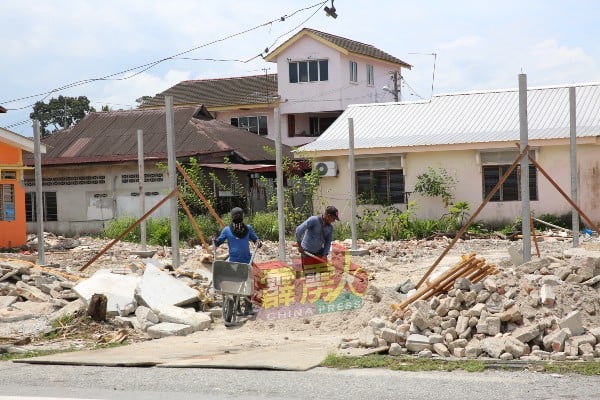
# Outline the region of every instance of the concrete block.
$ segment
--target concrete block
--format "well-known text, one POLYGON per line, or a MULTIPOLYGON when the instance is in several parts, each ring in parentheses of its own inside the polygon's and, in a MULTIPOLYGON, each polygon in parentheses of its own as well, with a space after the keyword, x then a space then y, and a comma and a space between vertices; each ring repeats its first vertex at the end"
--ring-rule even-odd
POLYGON ((147 332, 150 337, 155 338, 160 338, 170 336, 185 336, 190 334, 194 331, 191 326, 182 324, 166 322, 163 322, 152 326, 148 328, 147 332))
POLYGON ((582 317, 581 313, 578 311, 573 311, 566 316, 566 317, 559 321, 559 328, 568 328, 573 336, 577 336, 582 334, 586 331, 583 326, 582 317))
POLYGON ((380 334, 381 338, 385 340, 388 343, 400 343, 401 340, 404 341, 402 337, 400 336, 396 330, 389 328, 385 328, 381 329, 380 334))
POLYGON ((490 316, 486 318, 487 330, 487 334, 491 336, 494 336, 500 333, 501 326, 501 322, 499 317, 495 316, 490 316))
POLYGON ((417 356, 419 358, 432 358, 433 354, 431 350, 427 349, 424 349, 419 352, 417 356))
POLYGON ((107 315, 117 315, 120 308, 122 308, 126 305, 135 302, 134 295, 135 289, 141 278, 136 275, 128 275, 114 274, 107 270, 99 270, 89 278, 77 284, 73 289, 84 302, 86 307, 94 294, 104 294, 107 298, 107 315))
POLYGON ((391 343, 390 347, 388 351, 388 354, 392 356, 398 356, 403 354, 403 348, 397 343, 391 343))
POLYGON ((373 319, 369 320, 368 325, 372 327, 376 330, 379 330, 386 327, 386 322, 384 319, 380 318, 371 318, 373 319))
POLYGON ((437 307, 435 311, 437 315, 443 317, 447 315, 450 309, 449 306, 449 300, 446 298, 441 301, 439 306, 437 307))
POLYGON ((192 329, 193 332, 201 330, 208 329, 211 325, 212 321, 209 313, 199 312, 193 311, 195 310, 184 309, 180 307, 169 305, 160 305, 154 310, 157 314, 160 321, 163 322, 168 322, 189 325, 192 329))
POLYGON ((562 281, 558 276, 554 275, 545 275, 541 277, 540 281, 541 285, 544 285, 557 286, 563 283, 562 281))
POLYGON ((600 343, 600 327, 595 327, 590 329, 589 330, 589 334, 593 335, 596 339, 596 342, 599 343, 600 343))
POLYGON ((406 348, 411 352, 419 352, 425 349, 431 350, 432 346, 427 336, 422 335, 418 334, 412 334, 408 336, 406 343, 406 348))
POLYGON ((503 322, 508 322, 521 323, 523 319, 521 312, 518 307, 514 306, 513 306, 499 314, 500 320, 503 322))
POLYGON ((505 351, 511 354, 515 358, 519 358, 528 352, 528 346, 524 343, 513 337, 508 336, 504 338, 505 340, 505 351))
POLYGON ((415 311, 412 315, 410 319, 411 323, 413 324, 421 331, 430 327, 431 325, 428 316, 424 313, 420 311, 415 311))
POLYGON ((562 328, 564 329, 559 329, 552 332, 543 337, 543 343, 544 349, 548 351, 559 352, 563 352, 565 342, 571 335, 570 331, 566 328, 562 328))
POLYGON ((373 348, 378 346, 378 339, 372 326, 365 326, 361 331, 359 335, 359 345, 369 348, 373 348))
POLYGON ((481 315, 482 311, 486 310, 486 307, 485 303, 477 303, 467 311, 467 315, 470 317, 478 317, 481 315))
POLYGON ((594 354, 594 347, 589 343, 584 343, 579 346, 579 354, 583 355, 586 354, 594 354))
POLYGON ((456 325, 456 331, 458 335, 459 335, 465 331, 469 326, 469 317, 465 315, 466 316, 460 316, 458 317, 456 325))
POLYGON ((437 353, 439 355, 443 357, 449 357, 450 355, 450 353, 446 345, 442 343, 434 343, 432 347, 433 347, 433 351, 437 353))
POLYGON ((452 354, 456 357, 462 358, 466 357, 466 352, 465 348, 460 347, 456 347, 452 352, 452 354))
POLYGON ((566 359, 566 353, 562 352, 555 352, 550 355, 550 359, 554 361, 565 361, 566 359))
POLYGON ((468 358, 477 358, 482 352, 481 342, 476 339, 474 339, 469 342, 465 348, 465 356, 468 358))
POLYGON ((556 297, 555 293, 551 285, 545 284, 544 283, 541 287, 540 292, 540 296, 542 305, 544 305, 548 307, 553 307, 555 303, 556 297))
POLYGON ((522 342, 526 343, 536 338, 540 334, 539 325, 537 324, 533 324, 524 326, 513 331, 511 335, 522 342))
POLYGON ((509 361, 514 359, 514 357, 511 353, 507 352, 502 354, 501 353, 500 360, 506 361, 509 361))
POLYGON ((495 358, 499 358, 502 353, 505 352, 505 342, 503 338, 488 337, 481 341, 481 347, 483 351, 487 353, 490 357, 495 358))
POLYGON ((49 302, 52 297, 44 293, 41 290, 34 286, 29 285, 19 280, 16 284, 16 288, 15 290, 18 295, 30 301, 37 302, 49 302))
POLYGON ((139 299, 139 303, 148 307, 154 310, 158 305, 171 305, 178 306, 193 303, 198 301, 198 292, 176 278, 169 274, 152 265, 148 265, 135 291, 135 295, 139 299))
POLYGON ((449 351, 453 353, 455 348, 459 347, 464 348, 468 345, 469 341, 465 339, 457 339, 447 344, 448 345, 449 351))
POLYGON ((513 244, 508 247, 508 253, 510 257, 512 263, 516 266, 523 264, 524 259, 523 255, 523 251, 521 246, 517 244, 513 244))
POLYGON ((143 306, 139 306, 135 311, 135 315, 138 320, 141 323, 148 321, 154 324, 156 324, 160 322, 158 317, 150 308, 143 306))

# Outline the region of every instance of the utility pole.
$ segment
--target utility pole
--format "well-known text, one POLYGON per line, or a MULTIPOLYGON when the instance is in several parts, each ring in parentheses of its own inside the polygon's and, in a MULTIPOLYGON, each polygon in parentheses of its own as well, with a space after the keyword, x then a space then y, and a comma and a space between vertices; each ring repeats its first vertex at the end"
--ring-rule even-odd
MULTIPOLYGON (((398 75, 399 77, 398 71, 394 71, 393 76, 393 82, 394 86, 393 90, 393 94, 395 101, 396 102, 398 102, 400 99, 401 101, 401 95, 398 86, 398 75)), ((401 75, 400 78, 401 80, 401 75)))

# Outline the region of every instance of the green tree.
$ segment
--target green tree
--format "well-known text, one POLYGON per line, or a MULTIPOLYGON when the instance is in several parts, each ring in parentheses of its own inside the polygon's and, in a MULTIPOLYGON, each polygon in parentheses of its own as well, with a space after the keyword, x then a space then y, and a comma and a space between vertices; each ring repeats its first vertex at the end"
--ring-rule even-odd
POLYGON ((46 136, 59 130, 67 128, 72 126, 84 117, 87 113, 97 111, 92 107, 90 107, 90 101, 86 96, 72 97, 62 96, 50 99, 48 103, 41 101, 36 102, 30 115, 31 119, 40 121, 43 136, 46 136), (53 126, 52 130, 48 129, 53 126))

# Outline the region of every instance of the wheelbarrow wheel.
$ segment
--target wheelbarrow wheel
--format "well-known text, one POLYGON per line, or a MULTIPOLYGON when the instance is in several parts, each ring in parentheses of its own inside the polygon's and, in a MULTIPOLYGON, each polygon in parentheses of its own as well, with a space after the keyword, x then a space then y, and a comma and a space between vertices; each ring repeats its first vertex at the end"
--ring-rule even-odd
POLYGON ((233 296, 225 295, 223 298, 222 310, 223 318, 225 325, 228 326, 234 323, 235 313, 235 302, 233 296))

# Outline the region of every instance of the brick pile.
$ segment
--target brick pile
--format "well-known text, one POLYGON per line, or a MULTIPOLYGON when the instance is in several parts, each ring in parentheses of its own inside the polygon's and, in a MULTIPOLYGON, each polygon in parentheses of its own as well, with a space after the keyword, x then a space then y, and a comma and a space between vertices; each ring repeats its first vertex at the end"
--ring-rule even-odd
POLYGON ((390 355, 408 354, 424 357, 492 358, 496 359, 532 361, 543 360, 593 360, 600 357, 600 253, 574 249, 563 259, 549 257, 532 261, 516 267, 504 268, 497 274, 475 283, 466 278, 457 278, 448 293, 438 294, 425 300, 416 300, 409 305, 386 316, 371 319, 360 333, 358 338, 342 341, 339 347, 371 347, 388 346, 390 355))

